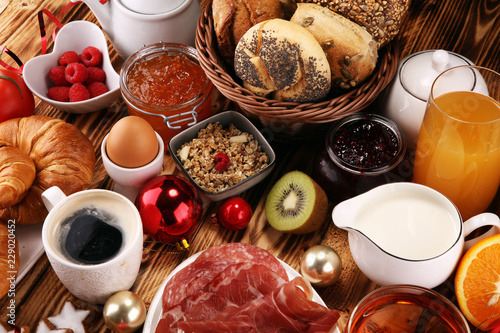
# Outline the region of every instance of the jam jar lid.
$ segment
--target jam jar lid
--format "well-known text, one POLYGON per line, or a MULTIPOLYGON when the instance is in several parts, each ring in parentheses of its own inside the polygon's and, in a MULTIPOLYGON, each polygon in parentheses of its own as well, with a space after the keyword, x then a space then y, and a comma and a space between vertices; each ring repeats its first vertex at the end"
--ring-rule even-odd
POLYGON ((432 84, 438 75, 450 68, 465 65, 472 65, 472 62, 459 54, 443 50, 428 50, 426 51, 418 52, 409 56, 403 61, 399 74, 399 79, 404 89, 413 96, 423 101, 427 101, 428 99, 432 84))
POLYGON ((326 150, 331 160, 339 167, 354 174, 375 176, 389 171, 395 168, 403 159, 406 153, 407 145, 406 140, 402 132, 394 122, 384 117, 377 114, 356 113, 336 122, 329 130, 325 138, 326 150))

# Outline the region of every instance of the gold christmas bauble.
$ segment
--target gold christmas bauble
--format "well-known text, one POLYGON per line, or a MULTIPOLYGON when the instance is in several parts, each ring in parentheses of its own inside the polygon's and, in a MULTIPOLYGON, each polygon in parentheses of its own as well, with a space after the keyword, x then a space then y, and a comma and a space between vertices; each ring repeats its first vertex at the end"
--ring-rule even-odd
POLYGON ((111 296, 106 302, 103 309, 103 318, 107 327, 114 332, 121 333, 132 333, 139 329, 143 324, 146 318, 147 310, 144 301, 135 293, 128 291, 121 291, 111 296))
POLYGON ((307 250, 301 260, 300 266, 301 274, 313 285, 319 287, 324 287, 332 285, 339 280, 341 274, 342 268, 341 260, 337 252, 330 247, 325 245, 316 245, 307 250))

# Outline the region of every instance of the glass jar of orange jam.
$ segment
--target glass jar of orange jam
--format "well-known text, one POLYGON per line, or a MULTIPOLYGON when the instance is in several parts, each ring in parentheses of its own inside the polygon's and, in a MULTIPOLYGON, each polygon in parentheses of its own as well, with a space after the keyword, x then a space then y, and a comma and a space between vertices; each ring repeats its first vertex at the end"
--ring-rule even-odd
POLYGON ((165 43, 161 42, 149 45, 142 48, 128 58, 123 65, 120 74, 120 89, 128 108, 129 114, 139 116, 147 120, 164 141, 166 148, 168 142, 175 134, 212 114, 211 98, 213 86, 198 61, 198 57, 195 48, 175 43, 165 43))

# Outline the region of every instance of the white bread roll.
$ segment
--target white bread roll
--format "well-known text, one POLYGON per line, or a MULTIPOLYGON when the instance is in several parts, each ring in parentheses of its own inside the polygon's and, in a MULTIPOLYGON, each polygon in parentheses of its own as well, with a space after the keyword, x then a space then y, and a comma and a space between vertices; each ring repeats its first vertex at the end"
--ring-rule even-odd
POLYGON ((321 46, 326 54, 330 66, 332 77, 332 86, 336 89, 351 89, 357 86, 371 74, 376 66, 378 54, 378 44, 367 31, 365 28, 354 22, 319 5, 303 3, 297 3, 298 6, 290 21, 302 26, 310 32, 314 36, 321 46))
POLYGON ((279 19, 271 19, 255 25, 244 34, 237 45, 235 53, 235 70, 237 75, 244 83, 245 87, 260 96, 264 96, 284 101, 297 102, 305 102, 320 101, 326 97, 331 87, 331 79, 330 68, 325 54, 314 36, 304 28, 287 20, 279 19))

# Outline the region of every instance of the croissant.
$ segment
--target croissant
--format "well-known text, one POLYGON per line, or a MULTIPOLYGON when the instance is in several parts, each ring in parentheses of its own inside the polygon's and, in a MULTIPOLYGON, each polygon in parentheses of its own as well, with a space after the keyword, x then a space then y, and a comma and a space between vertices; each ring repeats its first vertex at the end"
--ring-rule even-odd
POLYGON ((15 147, 4 146, 0 148, 0 208, 6 208, 12 206, 22 200, 26 195, 36 176, 36 168, 33 160, 23 153, 19 148, 15 147))
POLYGON ((0 221, 15 220, 17 224, 35 224, 43 221, 48 213, 41 198, 41 194, 50 187, 57 186, 67 195, 86 189, 91 183, 95 166, 95 152, 92 143, 77 127, 60 119, 44 116, 35 115, 33 116, 13 119, 0 123, 0 193, 11 193, 8 198, 0 200, 0 221), (36 174, 30 184, 30 163, 28 159, 32 161, 36 170, 36 174), (5 149, 9 147, 18 149, 5 149), (29 175, 24 175, 25 170, 29 175))

